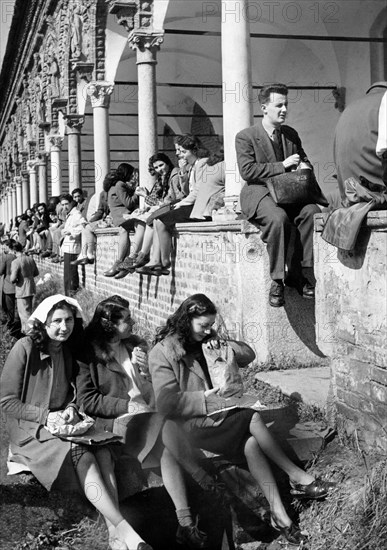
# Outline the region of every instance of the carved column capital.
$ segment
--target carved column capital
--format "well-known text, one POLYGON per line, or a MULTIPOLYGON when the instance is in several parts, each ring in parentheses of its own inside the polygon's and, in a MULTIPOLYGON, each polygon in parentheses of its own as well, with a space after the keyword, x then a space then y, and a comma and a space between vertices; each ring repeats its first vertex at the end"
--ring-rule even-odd
POLYGON ((62 136, 55 134, 54 135, 50 135, 48 136, 48 140, 50 144, 51 148, 50 150, 53 151, 60 151, 62 146, 63 140, 64 139, 62 136))
POLYGON ((37 162, 37 160, 30 160, 28 161, 27 162, 27 168, 28 172, 36 172, 37 162))
POLYGON ((20 176, 16 176, 14 179, 16 187, 21 187, 23 178, 20 176))
POLYGON ((157 52, 164 40, 164 31, 149 31, 141 29, 135 29, 129 34, 128 41, 129 45, 131 48, 140 52, 148 51, 152 51, 157 52))
POLYGON ((82 115, 77 114, 74 114, 70 115, 64 115, 64 119, 66 123, 67 127, 67 132, 68 134, 73 133, 80 133, 80 132, 85 121, 85 117, 82 115))
POLYGON ((114 83, 105 81, 95 81, 88 84, 86 90, 91 99, 91 103, 93 108, 98 107, 109 107, 110 97, 114 89, 114 83))

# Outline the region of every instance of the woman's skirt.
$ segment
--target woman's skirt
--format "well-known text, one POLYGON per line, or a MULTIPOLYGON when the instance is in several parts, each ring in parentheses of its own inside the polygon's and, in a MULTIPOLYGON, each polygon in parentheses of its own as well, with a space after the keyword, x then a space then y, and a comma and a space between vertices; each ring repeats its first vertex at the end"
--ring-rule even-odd
POLYGON ((245 444, 250 435, 250 423, 253 416, 256 412, 252 409, 234 409, 227 412, 225 417, 221 424, 217 425, 208 425, 207 417, 194 418, 186 422, 184 426, 189 435, 190 442, 195 447, 209 451, 216 454, 220 454, 230 459, 243 458, 245 444))
POLYGON ((58 438, 42 428, 39 433, 40 440, 32 438, 21 446, 15 444, 11 442, 10 447, 12 454, 11 461, 28 466, 31 471, 36 478, 47 490, 70 491, 83 492, 77 477, 72 460, 71 451, 72 443, 58 438))
POLYGON ((142 413, 122 418, 116 419, 114 423, 113 432, 122 436, 124 440, 122 445, 117 445, 110 447, 117 459, 122 457, 122 455, 137 459, 141 464, 143 468, 155 467, 159 465, 160 456, 162 447, 159 441, 164 422, 164 416, 157 413, 142 413))

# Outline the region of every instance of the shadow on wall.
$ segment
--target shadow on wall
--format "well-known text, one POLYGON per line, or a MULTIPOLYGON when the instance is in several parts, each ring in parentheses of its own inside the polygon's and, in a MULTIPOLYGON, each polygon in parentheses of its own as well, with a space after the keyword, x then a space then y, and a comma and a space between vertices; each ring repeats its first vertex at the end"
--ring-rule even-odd
MULTIPOLYGON (((316 332, 315 301, 306 299, 299 294, 296 289, 286 287, 285 293, 286 301, 284 306, 289 323, 299 339, 318 357, 324 358, 325 356, 317 345, 316 332)), ((327 336, 329 339, 329 334, 327 336)))

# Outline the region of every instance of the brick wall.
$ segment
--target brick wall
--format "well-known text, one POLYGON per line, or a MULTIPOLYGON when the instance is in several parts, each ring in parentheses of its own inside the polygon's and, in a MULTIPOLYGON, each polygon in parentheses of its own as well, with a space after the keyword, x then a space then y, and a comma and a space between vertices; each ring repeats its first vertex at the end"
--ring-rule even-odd
MULTIPOLYGON (((129 300, 139 325, 155 331, 188 295, 199 292, 207 294, 217 305, 230 335, 247 341, 256 351, 258 362, 273 361, 279 365, 283 362, 310 364, 322 361, 323 355, 316 343, 314 301, 305 300, 292 289, 286 289, 286 308, 271 308, 268 304, 269 279, 267 253, 255 227, 245 222, 232 221, 220 223, 181 224, 177 228, 175 239, 176 253, 170 275, 157 278, 134 273, 120 280, 104 277, 103 273, 111 266, 117 255, 117 229, 98 230, 98 240, 96 265, 85 267, 85 287, 104 295, 119 294, 129 300)), ((53 265, 47 262, 46 267, 53 265)))
POLYGON ((387 361, 386 357, 387 327, 387 293, 386 270, 387 246, 387 212, 370 212, 365 227, 361 230, 355 251, 349 253, 338 250, 321 239, 321 230, 323 215, 316 217, 315 238, 315 268, 317 283, 316 309, 318 323, 329 327, 329 337, 317 339, 319 346, 331 359, 334 401, 339 427, 350 435, 357 431, 357 436, 366 448, 375 447, 387 450, 387 361))

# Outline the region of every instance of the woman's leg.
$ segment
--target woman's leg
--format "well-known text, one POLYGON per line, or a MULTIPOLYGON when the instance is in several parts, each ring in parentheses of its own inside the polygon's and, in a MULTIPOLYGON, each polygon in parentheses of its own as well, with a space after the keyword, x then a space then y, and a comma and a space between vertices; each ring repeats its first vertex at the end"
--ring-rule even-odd
POLYGON ((129 233, 123 228, 119 227, 118 249, 118 252, 117 261, 123 261, 127 255, 129 251, 130 247, 129 233))
POLYGON ((98 458, 89 452, 84 453, 80 459, 76 467, 76 471, 82 487, 87 498, 100 513, 104 516, 105 520, 115 527, 115 533, 117 537, 123 541, 129 550, 137 549, 139 543, 144 541, 129 524, 124 519, 115 500, 116 494, 115 481, 113 481, 114 472, 112 469, 112 462, 103 454, 98 451, 98 458), (113 494, 109 493, 112 489, 113 494))
POLYGON ((136 222, 135 225, 135 230, 134 235, 131 242, 130 252, 130 256, 134 257, 138 253, 141 248, 143 241, 145 230, 146 225, 142 222, 136 222))
POLYGON ((313 482, 315 478, 300 468, 290 460, 272 436, 258 413, 256 413, 252 418, 250 424, 250 432, 264 453, 289 476, 290 480, 296 483, 307 485, 313 482))
POLYGON ((272 514, 277 524, 283 527, 291 525, 292 522, 287 513, 281 499, 277 484, 267 459, 264 453, 254 437, 250 437, 246 442, 244 451, 250 472, 261 488, 264 495, 269 503, 272 514))
POLYGON ((179 526, 176 535, 176 540, 185 547, 201 549, 207 548, 207 535, 203 531, 199 530, 192 517, 191 511, 189 506, 185 482, 182 469, 170 451, 165 447, 160 460, 161 472, 164 485, 174 504, 177 518, 179 526))
POLYGON ((154 221, 155 228, 157 232, 160 245, 160 251, 161 261, 162 265, 166 266, 170 265, 170 261, 172 242, 172 238, 170 233, 167 227, 163 222, 159 220, 154 221))
POLYGON ((141 253, 146 256, 150 252, 153 240, 153 227, 148 225, 145 226, 145 227, 142 244, 141 249, 141 253))

